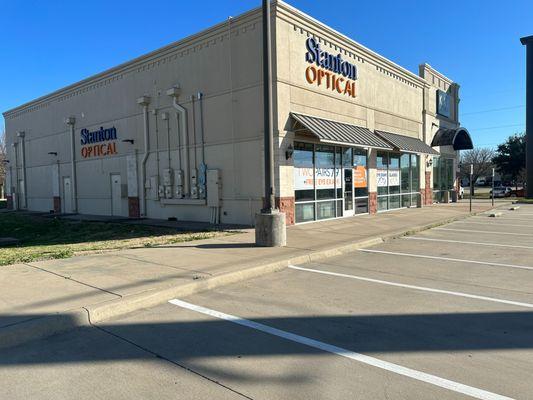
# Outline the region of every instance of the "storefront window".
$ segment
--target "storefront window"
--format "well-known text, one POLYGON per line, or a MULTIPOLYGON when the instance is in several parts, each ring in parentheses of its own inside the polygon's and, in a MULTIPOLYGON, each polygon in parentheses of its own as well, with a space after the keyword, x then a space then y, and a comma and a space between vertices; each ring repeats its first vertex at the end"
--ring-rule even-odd
POLYGON ((293 156, 294 160, 294 176, 295 198, 296 201, 311 201, 315 200, 314 187, 314 180, 313 145, 304 143, 295 143, 293 156))
POLYGON ((294 161, 295 215, 297 223, 333 218, 354 213, 368 212, 367 156, 366 150, 347 148, 336 146, 295 142, 293 155, 294 161))
POLYGON ((335 189, 336 173, 338 172, 335 168, 335 154, 333 146, 319 145, 315 145, 315 168, 316 192, 317 200, 334 199, 335 197, 335 189))
POLYGON ((438 202, 442 202, 444 200, 445 192, 450 191, 454 188, 454 161, 452 158, 436 157, 433 160, 433 195, 434 201, 438 202))
POLYGON ((418 202, 419 190, 419 164, 418 155, 412 154, 399 154, 383 152, 378 152, 377 157, 378 211, 398 208, 415 206, 418 202))
POLYGON ((367 159, 367 151, 362 149, 353 149, 353 174, 354 200, 354 209, 356 214, 368 213, 368 182, 367 159))

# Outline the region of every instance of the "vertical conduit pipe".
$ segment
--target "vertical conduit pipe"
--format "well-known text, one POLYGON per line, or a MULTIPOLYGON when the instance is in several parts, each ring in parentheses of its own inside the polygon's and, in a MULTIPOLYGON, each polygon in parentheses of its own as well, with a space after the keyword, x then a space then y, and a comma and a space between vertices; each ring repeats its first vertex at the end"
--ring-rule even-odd
POLYGON ((200 125, 201 148, 201 164, 205 164, 205 145, 204 132, 203 111, 203 95, 200 91, 197 96, 198 98, 199 103, 200 125))
POLYGON ((182 145, 184 149, 184 183, 183 181, 184 195, 185 197, 189 197, 190 193, 189 189, 190 187, 190 172, 189 149, 189 145, 187 123, 187 110, 177 102, 177 96, 173 96, 173 105, 177 112, 178 125, 180 128, 180 132, 182 136, 182 145))
POLYGON ((23 198, 24 204, 24 208, 28 209, 27 194, 26 169, 25 154, 25 132, 20 131, 22 132, 18 132, 18 136, 21 140, 21 164, 22 172, 23 186, 24 194, 23 198))
POLYGON ((192 146, 193 150, 193 166, 196 170, 197 166, 197 162, 196 145, 197 145, 196 138, 196 113, 195 100, 195 96, 191 94, 192 110, 192 138, 193 142, 192 146))
MULTIPOLYGON (((15 141, 12 145, 13 150, 14 154, 14 164, 15 176, 14 183, 15 181, 14 190, 11 195, 15 195, 15 201, 13 202, 15 211, 19 209, 19 188, 18 183, 19 179, 18 166, 18 153, 17 144, 15 141)), ((11 179, 13 180, 13 176, 11 179)))
POLYGON ((75 118, 73 117, 66 118, 66 123, 69 127, 70 131, 71 159, 71 183, 72 191, 71 189, 72 195, 72 212, 77 213, 78 211, 77 181, 76 173, 75 154, 75 118))
POLYGON ((139 192, 141 196, 141 202, 140 200, 141 208, 141 217, 147 217, 146 186, 146 165, 149 154, 149 125, 148 106, 150 102, 150 98, 147 96, 143 96, 137 99, 137 103, 143 107, 143 116, 144 138, 144 149, 143 156, 141 160, 141 183, 139 192))

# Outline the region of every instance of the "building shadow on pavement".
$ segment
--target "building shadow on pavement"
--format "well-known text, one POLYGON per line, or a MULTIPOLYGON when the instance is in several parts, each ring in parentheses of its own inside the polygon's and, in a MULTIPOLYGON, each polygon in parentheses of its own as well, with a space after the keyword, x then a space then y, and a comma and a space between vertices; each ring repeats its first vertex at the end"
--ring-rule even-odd
MULTIPOLYGON (((96 327, 84 327, 12 348, 0 349, 0 366, 77 363, 86 361, 103 362, 117 360, 147 359, 158 356, 176 363, 231 357, 325 354, 316 349, 222 320, 213 320, 176 308, 176 322, 133 322, 126 320, 101 324, 96 327), (123 351, 116 351, 117 340, 128 344, 123 351)), ((255 322, 327 343, 351 351, 370 355, 374 353, 455 352, 469 352, 499 350, 533 350, 533 312, 514 312, 501 312, 393 315, 313 316, 256 318, 255 322)), ((10 321, 11 315, 1 315, 0 322, 10 321)), ((47 316, 33 315, 35 319, 47 316)))

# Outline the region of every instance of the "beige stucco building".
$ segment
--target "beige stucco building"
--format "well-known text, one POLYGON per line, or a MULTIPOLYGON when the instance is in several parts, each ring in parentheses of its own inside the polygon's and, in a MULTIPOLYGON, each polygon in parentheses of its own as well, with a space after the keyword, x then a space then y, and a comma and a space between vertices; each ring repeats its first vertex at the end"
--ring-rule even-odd
MULTIPOLYGON (((8 153, 6 192, 10 208, 38 211, 155 218, 253 224, 255 214, 263 207, 263 105, 261 9, 255 9, 197 34, 5 112, 8 153)), ((427 64, 421 65, 418 76, 403 68, 281 1, 272 3, 272 32, 276 197, 290 224, 448 201, 454 187, 458 150, 473 146, 467 131, 458 123, 459 86, 427 64)))

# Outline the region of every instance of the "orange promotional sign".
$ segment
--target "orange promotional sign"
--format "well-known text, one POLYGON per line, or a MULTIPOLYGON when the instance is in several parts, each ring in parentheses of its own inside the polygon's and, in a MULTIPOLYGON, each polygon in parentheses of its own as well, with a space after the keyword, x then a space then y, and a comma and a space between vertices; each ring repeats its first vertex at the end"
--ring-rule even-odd
POLYGON ((365 166, 358 166, 353 169, 354 178, 353 179, 354 184, 354 188, 366 188, 367 186, 367 172, 365 166))

